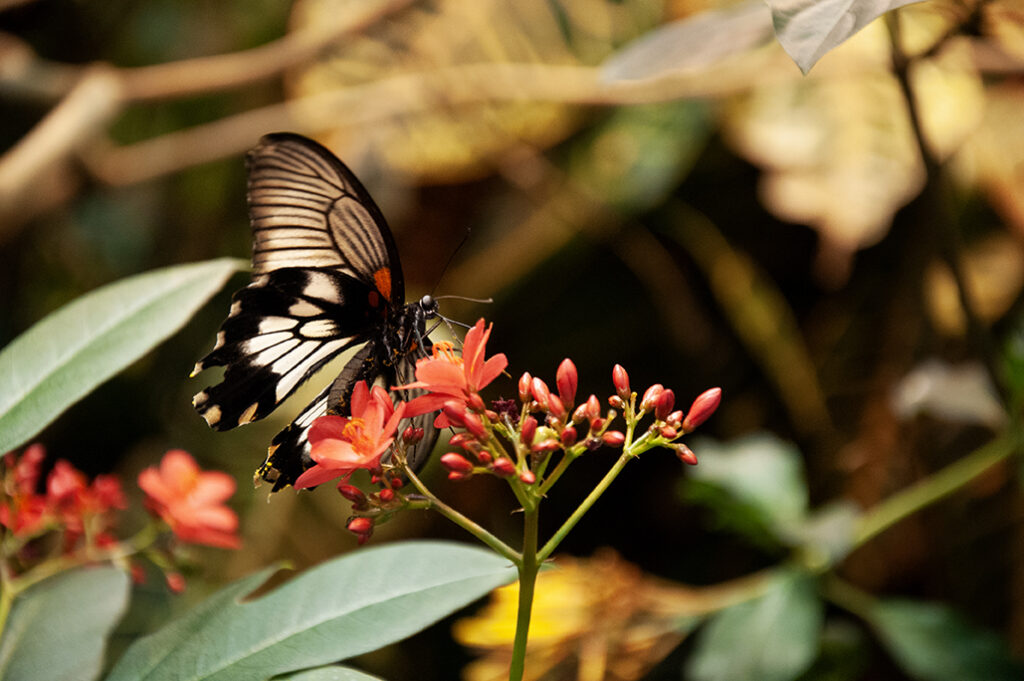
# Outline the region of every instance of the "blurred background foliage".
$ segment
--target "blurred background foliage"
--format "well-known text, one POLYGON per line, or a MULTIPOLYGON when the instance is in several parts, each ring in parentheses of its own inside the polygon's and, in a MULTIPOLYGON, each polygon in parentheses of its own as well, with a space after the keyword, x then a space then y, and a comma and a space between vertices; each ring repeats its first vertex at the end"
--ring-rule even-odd
MULTIPOLYGON (((297 0, 294 4, 267 0, 0 0, 0 287, 0 344, 5 344, 53 309, 100 285, 156 266, 250 253, 242 154, 264 133, 291 129, 320 139, 358 172, 397 235, 410 298, 429 292, 495 298, 489 307, 447 301, 444 313, 470 323, 483 314, 496 325, 490 348, 508 353, 513 377, 526 370, 552 381, 558 361, 570 355, 581 370, 581 393, 609 394, 611 365, 627 366, 636 391, 660 381, 686 401, 707 386, 721 385, 726 398, 696 449, 702 465, 684 473, 675 457, 651 454, 632 465, 563 546, 567 559, 552 611, 557 631, 544 630, 546 600, 538 602, 538 638, 549 635, 543 679, 788 679, 1018 678, 1005 646, 1024 656, 1024 509, 1019 468, 1002 455, 940 503, 853 541, 858 514, 1018 427, 1024 376, 1021 293, 1024 272, 1024 12, 1016 0, 930 0, 871 23, 803 75, 774 40, 763 3, 710 0, 297 0), (931 658, 937 640, 948 658, 931 658)), ((229 304, 230 286, 177 336, 71 409, 38 439, 85 471, 133 473, 176 446, 247 481, 270 440, 299 407, 227 435, 214 433, 191 411, 190 396, 212 380, 186 378, 195 360, 207 351, 229 304)), ((267 495, 244 484, 236 502, 243 515, 246 549, 234 555, 196 554, 214 584, 282 558, 300 568, 354 547, 344 501, 331 493, 267 495)), ((450 621, 359 662, 385 678, 453 679, 474 656, 451 640, 450 621)), ((450 485, 431 467, 427 481, 461 510, 500 532, 517 524, 511 505, 488 480, 450 485)), ((551 531, 612 463, 599 453, 585 459, 544 509, 551 531)), ((454 628, 459 642, 491 653, 466 671, 482 679, 498 645, 496 604, 454 628)), ((409 536, 463 537, 437 516, 408 515, 380 528, 374 542, 409 536)), ((153 585, 137 601, 126 635, 172 606, 153 585)), ((493 395, 515 394, 509 379, 493 395)))

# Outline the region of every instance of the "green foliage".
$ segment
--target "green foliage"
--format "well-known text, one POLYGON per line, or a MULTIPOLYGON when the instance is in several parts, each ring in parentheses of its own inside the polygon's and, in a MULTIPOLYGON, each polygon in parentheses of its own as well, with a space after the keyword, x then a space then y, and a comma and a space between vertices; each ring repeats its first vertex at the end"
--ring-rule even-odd
POLYGON ((108 681, 146 678, 155 681, 211 679, 248 681, 334 662, 401 640, 516 577, 506 560, 486 550, 442 542, 408 542, 367 549, 332 560, 303 573, 272 593, 252 601, 238 602, 266 578, 267 571, 231 585, 161 631, 140 640, 122 657, 108 681))
POLYGON ((815 577, 800 571, 783 569, 773 577, 765 593, 757 598, 726 609, 715 615, 700 633, 696 649, 686 664, 687 677, 695 681, 734 681, 738 679, 757 679, 761 681, 786 681, 794 679, 810 667, 817 654, 825 607, 818 597, 815 577))
POLYGON ((88 681, 97 677, 101 670, 107 637, 125 612, 128 602, 128 577, 122 570, 110 567, 81 568, 60 573, 33 586, 15 598, 0 644, 0 678, 22 681, 88 681))
POLYGON ((0 351, 0 452, 9 451, 25 443, 69 407, 112 376, 128 366, 184 325, 202 304, 223 287, 226 279, 244 265, 236 259, 219 259, 213 261, 168 267, 121 280, 85 295, 43 319, 0 351))
POLYGON ((275 681, 382 681, 378 678, 350 668, 339 666, 329 666, 275 677, 275 681))
POLYGON ((1003 640, 992 634, 978 629, 966 622, 956 613, 945 605, 893 599, 878 602, 869 612, 869 621, 896 661, 914 678, 923 681, 1012 681, 1024 678, 1024 669, 1011 658, 1003 640))

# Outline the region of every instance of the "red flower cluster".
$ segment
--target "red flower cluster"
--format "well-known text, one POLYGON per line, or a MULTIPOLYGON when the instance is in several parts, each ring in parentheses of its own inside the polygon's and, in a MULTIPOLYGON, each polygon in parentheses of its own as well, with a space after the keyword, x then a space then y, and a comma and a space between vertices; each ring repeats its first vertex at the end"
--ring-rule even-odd
POLYGON ((364 380, 354 386, 351 402, 351 417, 329 415, 318 418, 312 425, 308 434, 314 466, 299 476, 294 485, 297 489, 315 486, 340 477, 344 485, 356 470, 363 469, 374 471, 380 468, 380 458, 392 444, 398 424, 406 410, 406 403, 400 402, 395 405, 385 390, 377 386, 370 390, 364 380))
POLYGON ((97 545, 114 541, 109 532, 114 522, 113 510, 126 508, 125 500, 118 480, 114 476, 104 475, 97 476, 90 485, 85 476, 66 461, 60 459, 46 478, 45 490, 41 490, 41 472, 46 450, 37 444, 27 448, 19 458, 13 451, 4 456, 3 498, 0 502, 0 523, 20 539, 27 540, 51 531, 63 531, 63 550, 68 553, 80 548, 83 537, 97 545))
POLYGON ((176 536, 182 541, 225 548, 239 548, 240 541, 236 534, 238 527, 238 516, 223 503, 235 492, 235 480, 227 474, 219 471, 202 471, 191 455, 182 450, 171 450, 165 454, 159 466, 146 469, 139 474, 138 483, 147 496, 147 507, 168 524, 176 536))

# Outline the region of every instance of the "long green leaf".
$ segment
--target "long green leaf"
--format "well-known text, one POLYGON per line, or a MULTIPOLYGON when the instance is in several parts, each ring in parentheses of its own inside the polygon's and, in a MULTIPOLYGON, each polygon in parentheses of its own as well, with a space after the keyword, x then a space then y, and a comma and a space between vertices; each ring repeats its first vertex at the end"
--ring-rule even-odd
POLYGON ((108 379, 138 359, 185 324, 199 307, 221 288, 229 276, 244 266, 244 262, 234 259, 220 259, 156 270, 124 279, 84 295, 41 320, 0 352, 0 453, 12 450, 28 441, 70 406, 108 379))
POLYGON ((734 681, 740 679, 756 679, 760 681, 792 681, 810 667, 817 654, 824 615, 823 605, 817 594, 813 576, 802 572, 786 570, 778 574, 771 589, 759 598, 733 606, 717 614, 700 633, 696 649, 687 662, 687 678, 697 681, 734 681))
POLYGON ((238 603, 245 590, 235 586, 213 597, 214 603, 171 624, 169 628, 136 642, 119 662, 107 681, 199 681, 253 681, 329 663, 373 650, 408 636, 515 578, 515 572, 506 560, 480 548, 443 542, 408 542, 355 552, 313 568, 271 593, 252 602, 238 603))
POLYGON ((0 641, 0 678, 22 681, 89 681, 97 677, 101 669, 107 637, 127 609, 129 586, 127 575, 121 570, 109 567, 79 569, 59 574, 35 585, 16 598, 0 641))

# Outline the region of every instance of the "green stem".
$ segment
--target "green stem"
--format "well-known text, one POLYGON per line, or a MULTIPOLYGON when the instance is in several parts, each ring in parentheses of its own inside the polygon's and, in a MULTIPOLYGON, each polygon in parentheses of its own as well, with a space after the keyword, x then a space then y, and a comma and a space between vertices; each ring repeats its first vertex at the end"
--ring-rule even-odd
POLYGON ((473 535, 496 552, 518 565, 520 564, 521 555, 477 523, 446 504, 432 494, 429 490, 410 469, 406 468, 403 472, 423 496, 429 501, 431 506, 454 523, 473 535))
POLYGON ((516 630, 509 673, 509 681, 521 681, 524 674, 529 629, 537 575, 542 561, 537 554, 539 518, 539 512, 535 509, 524 512, 524 537, 522 559, 518 566, 519 570, 519 589, 516 630))
POLYGON ((547 559, 565 537, 582 518, 610 485, 621 471, 628 461, 635 457, 631 450, 627 447, 613 466, 574 512, 548 541, 539 552, 537 558, 541 562, 547 559))
POLYGON ((870 510, 862 518, 855 534, 855 545, 862 545, 888 528, 925 507, 955 492, 1011 456, 1020 446, 1016 432, 1012 431, 997 438, 946 467, 889 497, 870 510))

